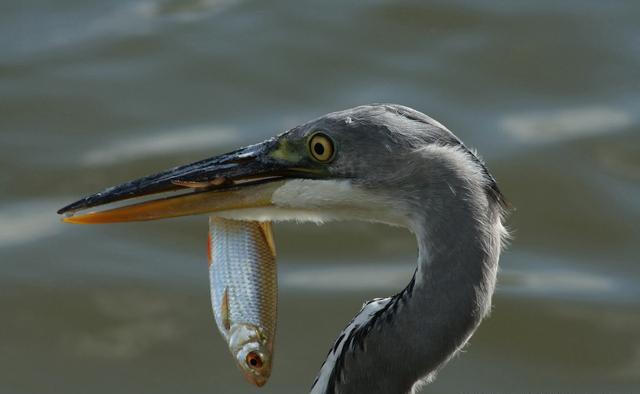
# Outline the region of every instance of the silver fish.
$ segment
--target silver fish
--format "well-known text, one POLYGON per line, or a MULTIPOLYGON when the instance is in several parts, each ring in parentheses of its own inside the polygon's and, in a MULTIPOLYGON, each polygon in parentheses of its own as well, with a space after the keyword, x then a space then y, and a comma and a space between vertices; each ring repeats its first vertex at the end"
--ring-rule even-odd
POLYGON ((216 323, 239 367, 248 381, 260 387, 266 383, 271 373, 277 314, 277 275, 275 255, 275 247, 270 222, 240 221, 225 219, 211 216, 209 220, 209 275, 213 310, 216 323))

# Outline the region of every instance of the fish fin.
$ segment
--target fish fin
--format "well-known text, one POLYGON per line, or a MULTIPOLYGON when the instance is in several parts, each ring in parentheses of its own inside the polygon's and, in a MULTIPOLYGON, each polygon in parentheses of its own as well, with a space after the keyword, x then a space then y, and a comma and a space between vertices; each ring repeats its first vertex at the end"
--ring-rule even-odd
POLYGON ((213 262, 212 257, 212 239, 210 231, 207 236, 207 253, 208 261, 208 265, 210 268, 213 262))
POLYGON ((276 255, 276 252, 275 243, 272 230, 272 226, 271 222, 259 222, 260 227, 263 235, 268 245, 273 257, 277 256, 276 255))
POLYGON ((224 326, 226 330, 229 330, 230 328, 229 305, 228 298, 228 288, 225 288, 222 299, 221 307, 221 311, 222 321, 224 326))

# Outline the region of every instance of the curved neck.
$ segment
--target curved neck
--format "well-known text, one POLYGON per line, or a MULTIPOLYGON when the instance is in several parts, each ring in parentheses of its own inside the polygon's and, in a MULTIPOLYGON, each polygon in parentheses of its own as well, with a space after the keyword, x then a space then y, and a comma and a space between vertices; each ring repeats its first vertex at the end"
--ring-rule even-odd
POLYGON ((489 310, 495 285, 502 231, 499 207, 487 199, 471 201, 460 196, 453 198, 448 197, 421 206, 422 211, 412 218, 412 229, 416 234, 419 250, 418 266, 413 278, 407 287, 393 297, 368 303, 347 327, 332 349, 312 389, 312 393, 360 393, 364 392, 409 393, 421 382, 426 382, 466 343, 489 310))

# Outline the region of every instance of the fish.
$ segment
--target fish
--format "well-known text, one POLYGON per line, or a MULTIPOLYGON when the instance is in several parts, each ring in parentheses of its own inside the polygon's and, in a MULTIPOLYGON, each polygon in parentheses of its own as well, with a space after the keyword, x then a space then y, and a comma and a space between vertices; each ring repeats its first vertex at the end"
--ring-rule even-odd
POLYGON ((277 274, 275 245, 270 222, 240 221, 211 216, 209 220, 209 234, 208 238, 210 287, 213 312, 216 324, 239 368, 247 380, 258 387, 262 387, 270 378, 273 361, 277 314, 277 274))

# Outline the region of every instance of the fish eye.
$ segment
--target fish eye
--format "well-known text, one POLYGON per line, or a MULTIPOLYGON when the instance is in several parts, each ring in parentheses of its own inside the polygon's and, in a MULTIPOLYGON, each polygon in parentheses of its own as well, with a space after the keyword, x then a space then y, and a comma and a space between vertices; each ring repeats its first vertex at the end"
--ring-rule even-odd
POLYGON ((246 362, 249 367, 253 369, 260 369, 263 365, 263 361, 261 357, 257 352, 253 351, 247 354, 246 358, 246 362))
POLYGON ((311 155, 316 161, 324 163, 331 161, 333 159, 335 151, 333 142, 330 137, 325 134, 320 132, 315 132, 309 139, 309 145, 308 147, 311 155))

